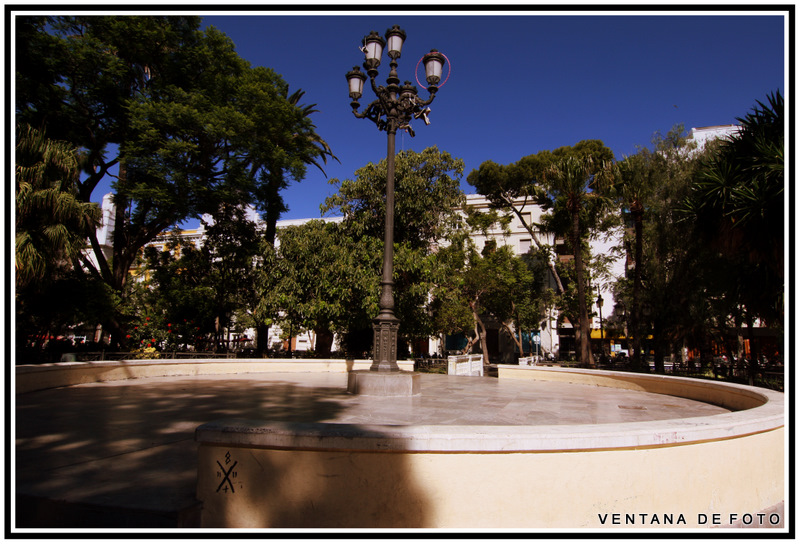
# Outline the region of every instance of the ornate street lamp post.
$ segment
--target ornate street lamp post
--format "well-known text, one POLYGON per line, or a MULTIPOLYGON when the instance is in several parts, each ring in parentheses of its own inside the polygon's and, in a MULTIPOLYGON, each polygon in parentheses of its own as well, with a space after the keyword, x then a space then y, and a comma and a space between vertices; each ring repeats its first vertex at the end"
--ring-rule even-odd
POLYGON ((395 136, 398 129, 405 130, 413 137, 414 133, 410 126, 412 119, 420 118, 429 125, 427 115, 431 109, 425 107, 433 101, 440 81, 445 60, 444 55, 434 50, 423 57, 429 96, 428 100, 422 100, 417 93, 417 88, 408 81, 401 87, 397 73, 397 63, 406 34, 397 24, 385 33, 386 41, 373 30, 364 40, 364 46, 366 75, 357 67, 346 74, 353 112, 356 118, 366 118, 374 122, 380 131, 386 131, 388 136, 386 198, 386 208, 383 263, 381 283, 380 312, 373 321, 374 335, 373 361, 370 371, 392 372, 400 370, 397 364, 397 336, 400 321, 394 315, 393 277, 394 201, 395 136), (383 50, 388 44, 390 68, 386 86, 377 86, 376 80, 383 50), (367 75, 376 98, 361 112, 357 111, 367 75))
POLYGON ((601 358, 605 354, 604 333, 603 325, 602 306, 604 301, 601 294, 598 294, 598 297, 596 301, 598 307, 599 313, 600 324, 601 336, 601 358))

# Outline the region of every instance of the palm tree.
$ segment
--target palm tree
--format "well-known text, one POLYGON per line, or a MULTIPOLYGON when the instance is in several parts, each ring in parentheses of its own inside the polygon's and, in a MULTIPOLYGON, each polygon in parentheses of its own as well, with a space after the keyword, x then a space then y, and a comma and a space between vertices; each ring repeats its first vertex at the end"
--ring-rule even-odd
POLYGON ((784 214, 784 141, 783 97, 778 93, 768 95, 767 105, 759 101, 752 112, 737 120, 741 123, 741 130, 706 162, 692 188, 692 193, 686 207, 696 219, 701 233, 732 265, 745 285, 741 291, 746 299, 742 301, 753 315, 773 323, 782 321, 783 312, 784 214))
POLYGON ((27 126, 19 127, 16 149, 16 218, 15 257, 16 283, 18 287, 26 287, 53 277, 59 270, 70 269, 72 260, 84 249, 87 230, 95 226, 99 218, 99 210, 96 204, 79 201, 77 194, 77 178, 79 170, 79 158, 74 148, 66 142, 47 139, 42 131, 27 126))
MULTIPOLYGON (((306 165, 313 165, 324 173, 323 164, 327 164, 328 156, 338 162, 338 158, 333 154, 329 145, 316 131, 316 126, 310 121, 310 115, 318 112, 316 104, 306 105, 298 105, 305 92, 300 89, 285 98, 290 105, 298 109, 301 118, 296 126, 302 127, 291 136, 291 141, 287 143, 287 149, 291 149, 295 159, 306 165)), ((276 169, 264 174, 262 181, 262 199, 265 212, 265 220, 266 224, 265 239, 270 245, 274 244, 276 232, 276 225, 281 215, 288 210, 280 193, 289 185, 282 169, 276 169)))
POLYGON ((632 334, 631 353, 631 366, 633 370, 641 370, 641 304, 643 252, 643 233, 646 193, 652 185, 652 178, 654 174, 649 154, 644 150, 614 165, 615 173, 615 182, 613 188, 615 195, 633 224, 634 236, 634 274, 631 293, 630 330, 632 334))
POLYGON ((544 180, 553 203, 554 214, 563 211, 568 215, 570 226, 570 233, 577 290, 580 351, 580 361, 582 365, 591 366, 593 362, 590 346, 590 332, 586 291, 585 268, 583 258, 583 244, 586 228, 586 216, 599 198, 599 194, 593 191, 594 176, 591 157, 568 156, 552 165, 544 174, 544 180))
MULTIPOLYGON (((299 102, 305 92, 299 89, 289 96, 287 87, 284 95, 288 103, 298 110, 300 117, 297 124, 298 130, 293 133, 285 147, 291 151, 293 160, 303 165, 314 165, 324 173, 322 164, 327 164, 328 156, 338 161, 327 142, 320 137, 310 119, 310 115, 317 112, 315 104, 299 106, 299 102)), ((264 219, 266 224, 264 239, 269 246, 274 246, 277 230, 277 222, 282 214, 289 211, 280 193, 289 185, 283 168, 275 168, 260 172, 259 202, 265 212, 264 219)), ((268 326, 262 322, 257 322, 256 331, 258 350, 263 353, 267 349, 266 340, 268 336, 268 326)))
MULTIPOLYGON (((631 335, 631 364, 634 370, 642 370, 641 356, 643 308, 649 307, 663 313, 667 312, 666 305, 658 305, 654 308, 654 302, 664 300, 663 294, 653 287, 659 276, 663 281, 667 257, 664 253, 671 245, 657 232, 662 232, 672 224, 670 211, 673 205, 674 194, 680 193, 680 188, 688 185, 698 156, 694 151, 694 145, 687 142, 683 125, 677 125, 664 136, 658 133, 653 138, 654 149, 641 148, 637 153, 613 164, 606 169, 613 195, 633 229, 633 276, 628 293, 628 329, 631 335)), ((655 371, 663 374, 663 358, 655 357, 655 371)), ((664 325, 665 315, 653 315, 653 321, 664 325)), ((658 339, 663 330, 656 331, 654 326, 654 343, 658 346, 658 339)), ((679 246, 688 247, 685 240, 679 246)))
MULTIPOLYGON (((304 140, 308 149, 305 154, 301 157, 304 162, 315 166, 325 173, 322 166, 317 159, 322 159, 322 164, 327 164, 327 158, 330 157, 339 162, 338 158, 333 155, 330 147, 316 132, 314 124, 309 124, 307 130, 303 133, 295 136, 304 140)), ((308 119, 312 113, 317 113, 316 104, 298 106, 300 100, 306 92, 300 88, 287 98, 291 105, 301 108, 303 118, 308 119)))
MULTIPOLYGON (((733 287, 727 294, 730 306, 741 306, 750 334, 755 320, 760 319, 771 325, 782 325, 784 314, 784 107, 780 92, 768 95, 767 104, 760 102, 743 118, 738 118, 742 129, 729 141, 721 144, 718 151, 706 161, 692 187, 692 194, 685 200, 684 210, 694 219, 698 233, 722 259, 733 287)), ((751 379, 756 371, 757 347, 751 340, 751 379)))

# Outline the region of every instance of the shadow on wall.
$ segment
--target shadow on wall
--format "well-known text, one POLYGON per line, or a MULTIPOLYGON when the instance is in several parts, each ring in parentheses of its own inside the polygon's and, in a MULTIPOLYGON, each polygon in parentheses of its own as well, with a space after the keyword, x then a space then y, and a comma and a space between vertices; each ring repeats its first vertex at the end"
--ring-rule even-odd
MULTIPOLYGON (((411 473, 408 456, 387 452, 328 451, 230 447, 203 444, 200 450, 200 466, 198 496, 203 502, 202 527, 214 528, 420 528, 430 526, 430 505, 411 473)), ((337 425, 344 434, 359 433, 361 428, 354 425, 337 425)), ((307 426, 298 426, 300 432, 308 431, 307 426)))
MULTIPOLYGON (((16 395, 16 527, 135 528, 188 526, 185 513, 197 510, 198 447, 194 439, 196 427, 214 420, 236 418, 276 421, 299 425, 330 420, 342 413, 349 398, 344 385, 307 387, 294 382, 256 381, 246 375, 231 375, 223 380, 185 377, 96 383, 16 395)), ((269 518, 274 527, 351 527, 353 519, 370 526, 362 511, 386 508, 400 500, 416 505, 415 512, 425 512, 423 499, 414 495, 406 469, 386 458, 362 459, 359 454, 283 451, 273 451, 266 457, 243 455, 240 467, 250 464, 275 475, 264 489, 247 488, 235 497, 249 497, 250 509, 263 509, 263 499, 271 497, 275 505, 269 518), (384 500, 369 491, 389 480, 408 490, 396 497, 390 488, 384 500), (344 498, 343 491, 353 485, 379 504, 371 506, 357 497, 344 498), (343 481, 346 471, 356 483, 343 481)), ((409 524, 409 516, 399 513, 397 519, 409 524)), ((209 460, 216 469, 217 458, 213 457, 209 460)))

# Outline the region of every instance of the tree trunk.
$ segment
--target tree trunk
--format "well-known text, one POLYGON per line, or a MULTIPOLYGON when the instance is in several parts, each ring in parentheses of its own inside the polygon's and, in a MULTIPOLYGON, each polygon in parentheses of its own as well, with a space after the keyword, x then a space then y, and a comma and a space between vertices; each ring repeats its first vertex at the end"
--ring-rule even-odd
MULTIPOLYGON (((513 203, 513 200, 509 199, 506 201, 511 209, 517 216, 520 220, 524 228, 527 230, 531 237, 532 242, 539 250, 542 247, 537 235, 532 226, 528 224, 521 212, 513 203)), ((556 283, 557 290, 558 294, 563 294, 565 291, 559 275, 557 272, 554 262, 548 258, 548 267, 556 283)))
POLYGON ((507 323, 503 323, 502 326, 511 337, 513 340, 519 352, 520 357, 524 357, 522 342, 522 335, 521 330, 518 336, 514 331, 507 323))
POLYGON ((291 322, 290 321, 289 329, 288 342, 287 355, 291 360, 293 353, 292 342, 293 334, 293 330, 291 322))
POLYGON ((475 330, 474 332, 475 336, 469 338, 466 345, 463 349, 462 351, 462 355, 466 355, 469 354, 472 348, 476 341, 476 339, 480 339, 479 338, 477 330, 477 325, 475 326, 475 330))
POLYGON ((260 357, 265 357, 268 353, 269 345, 268 347, 269 329, 269 325, 261 324, 256 325, 256 349, 260 357))
POLYGON ((635 242, 634 249, 634 277, 632 293, 631 325, 632 337, 632 346, 631 366, 634 371, 639 371, 643 368, 641 357, 641 265, 643 249, 643 209, 640 203, 634 202, 631 206, 631 211, 634 221, 635 242))
POLYGON ((579 310, 579 327, 578 334, 580 343, 579 350, 580 363, 584 366, 593 368, 594 364, 590 346, 588 309, 586 302, 586 293, 584 277, 584 268, 582 256, 582 247, 581 247, 579 214, 573 211, 572 216, 572 228, 574 260, 575 267, 579 310))
POLYGON ((326 329, 316 329, 314 332, 316 336, 315 353, 322 358, 329 358, 331 355, 331 349, 334 337, 333 333, 326 329))
POLYGON ((474 302, 470 304, 472 311, 475 324, 476 334, 479 339, 481 346, 483 357, 483 362, 484 366, 489 365, 489 358, 487 340, 486 327, 480 318, 476 306, 478 305, 474 302))
POLYGON ((655 373, 660 374, 665 374, 664 362, 668 349, 667 342, 663 335, 658 332, 663 330, 663 326, 656 320, 654 324, 654 365, 655 373))

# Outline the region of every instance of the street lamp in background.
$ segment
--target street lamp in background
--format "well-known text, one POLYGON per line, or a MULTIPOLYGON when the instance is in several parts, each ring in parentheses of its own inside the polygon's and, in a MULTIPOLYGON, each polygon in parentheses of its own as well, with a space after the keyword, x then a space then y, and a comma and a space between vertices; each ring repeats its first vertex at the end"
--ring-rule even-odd
POLYGON ((601 356, 605 354, 604 341, 604 335, 603 320, 602 311, 603 299, 601 294, 598 294, 598 297, 596 301, 598 308, 599 312, 601 335, 601 356))
POLYGON ((399 322, 394 313, 393 278, 394 203, 395 137, 398 129, 407 131, 412 138, 415 134, 410 125, 412 120, 421 118, 425 124, 430 124, 427 115, 431 110, 426 106, 434 100, 440 82, 446 57, 433 49, 421 59, 425 67, 429 98, 424 100, 418 96, 417 88, 407 81, 401 87, 397 72, 397 63, 406 34, 397 24, 385 32, 385 41, 375 30, 364 38, 362 50, 365 55, 364 67, 368 73, 365 75, 357 66, 346 74, 353 112, 356 118, 365 118, 375 123, 380 131, 386 131, 388 135, 386 201, 383 265, 381 283, 380 312, 373 321, 374 335, 373 362, 369 371, 386 372, 400 372, 397 362, 397 342, 399 322), (384 46, 390 59, 390 71, 385 86, 377 86, 376 79, 384 46), (362 112, 358 111, 365 81, 368 77, 376 98, 362 112))

